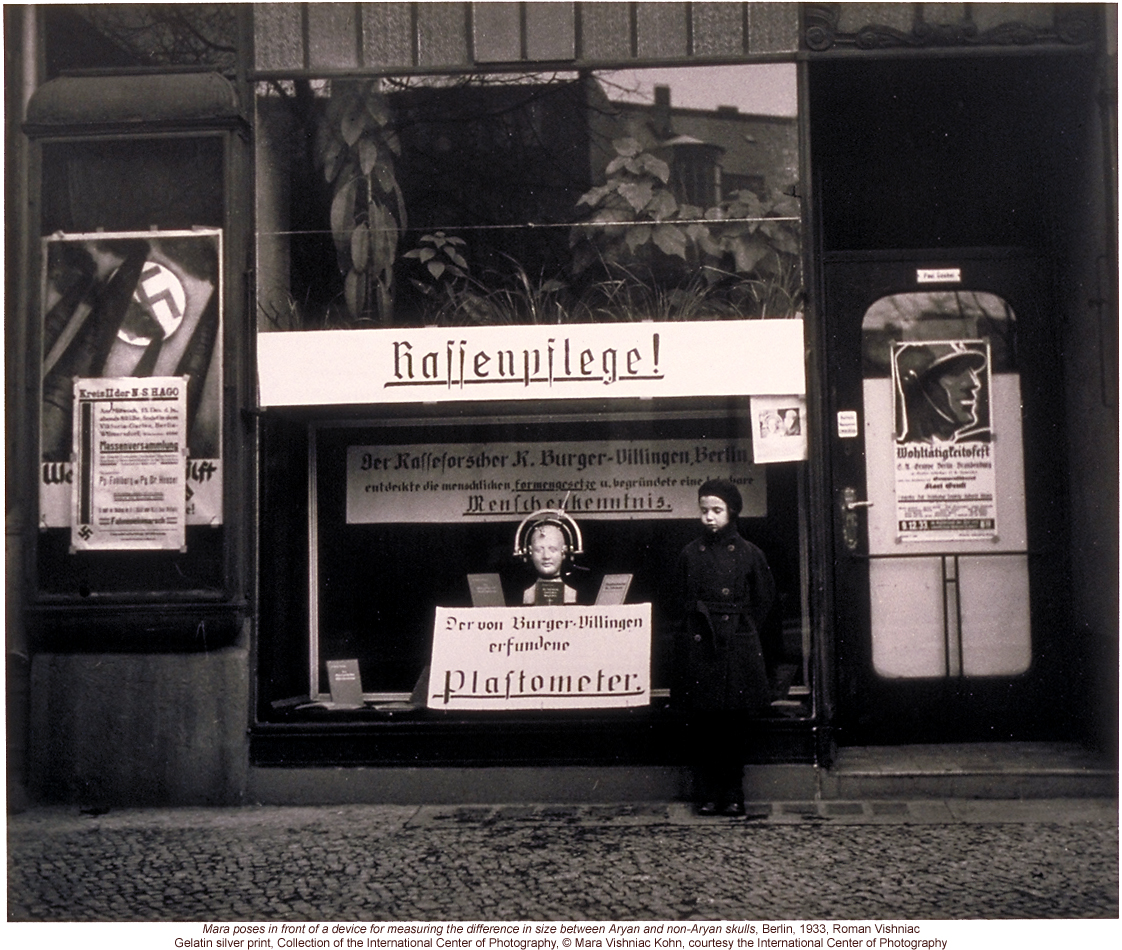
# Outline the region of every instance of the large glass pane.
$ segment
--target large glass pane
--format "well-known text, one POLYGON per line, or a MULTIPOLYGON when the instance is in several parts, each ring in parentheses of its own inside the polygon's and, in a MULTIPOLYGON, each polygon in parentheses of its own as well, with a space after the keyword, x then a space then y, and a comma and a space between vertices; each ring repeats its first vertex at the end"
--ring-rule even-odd
MULTIPOLYGON (((501 601, 518 605, 535 577, 533 566, 513 553, 519 521, 536 509, 556 507, 569 494, 569 510, 581 530, 584 551, 564 574, 578 604, 594 604, 605 575, 631 574, 627 603, 652 603, 655 623, 653 685, 656 690, 670 686, 672 655, 668 620, 677 610, 672 598, 678 552, 697 534, 695 488, 676 486, 679 464, 643 463, 642 453, 694 451, 699 446, 749 442, 743 416, 701 411, 659 420, 652 412, 600 419, 595 417, 460 422, 451 417, 414 426, 331 425, 315 429, 315 644, 319 690, 326 692, 325 660, 358 658, 364 687, 369 693, 409 694, 425 666, 431 645, 433 606, 466 607, 473 603, 467 575, 496 574, 501 582, 501 601), (409 478, 413 460, 428 465, 434 456, 495 460, 492 468, 466 471, 426 469, 440 492, 404 492, 354 493, 367 484, 390 490, 409 478), (601 482, 621 456, 632 462, 618 467, 619 486, 582 492, 580 482, 601 482), (473 513, 471 496, 462 490, 465 482, 482 502, 473 513), (651 469, 661 471, 661 486, 647 475, 651 469), (376 460, 363 469, 362 454, 376 460), (555 463, 542 475, 542 460, 555 463)), ((778 583, 780 604, 762 637, 773 678, 783 691, 802 671, 798 469, 793 465, 756 466, 745 460, 732 468, 745 481, 740 532, 764 551, 778 583)))
MULTIPOLYGON (((150 590, 203 590, 221 588, 225 581, 222 438, 222 234, 225 175, 220 137, 45 143, 42 152, 42 345, 39 357, 42 382, 40 430, 38 584, 43 593, 78 597, 150 590), (185 551, 74 551, 72 531, 82 531, 71 508, 79 478, 75 462, 80 453, 73 423, 76 380, 188 377, 185 485, 185 551)), ((140 523, 151 516, 147 500, 124 488, 119 516, 140 523)))
POLYGON ((262 329, 585 322, 790 316, 801 308, 800 209, 794 194, 798 165, 793 66, 773 65, 652 70, 582 75, 571 73, 269 82, 258 87, 259 324, 262 329))
POLYGON ((936 677, 945 675, 947 656, 944 622, 944 589, 940 558, 877 559, 870 563, 871 617, 874 670, 883 677, 936 677))
POLYGON ((44 4, 39 8, 44 28, 44 47, 47 78, 53 78, 64 70, 133 67, 159 68, 163 67, 208 66, 230 74, 234 72, 237 48, 236 5, 227 3, 139 4, 106 3, 102 4, 44 4))
POLYGON ((1003 557, 964 557, 960 559, 959 587, 961 608, 963 673, 967 676, 1010 676, 1024 673, 1031 663, 1029 592, 1027 555, 1012 555, 1003 557))

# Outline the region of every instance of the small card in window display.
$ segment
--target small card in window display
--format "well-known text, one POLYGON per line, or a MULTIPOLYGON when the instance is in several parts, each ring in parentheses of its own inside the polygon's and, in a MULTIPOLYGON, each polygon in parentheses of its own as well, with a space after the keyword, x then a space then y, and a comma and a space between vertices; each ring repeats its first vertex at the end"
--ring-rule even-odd
POLYGON ((473 607, 505 606, 505 601, 502 589, 500 576, 496 573, 489 573, 485 574, 471 574, 467 575, 473 607))
POLYGON ((633 574, 608 574, 603 577, 595 603, 599 605, 612 605, 625 603, 627 594, 633 577, 633 574))
POLYGON ((363 706, 363 691, 357 658, 345 660, 327 660, 326 664, 332 700, 332 707, 337 708, 358 708, 363 706))

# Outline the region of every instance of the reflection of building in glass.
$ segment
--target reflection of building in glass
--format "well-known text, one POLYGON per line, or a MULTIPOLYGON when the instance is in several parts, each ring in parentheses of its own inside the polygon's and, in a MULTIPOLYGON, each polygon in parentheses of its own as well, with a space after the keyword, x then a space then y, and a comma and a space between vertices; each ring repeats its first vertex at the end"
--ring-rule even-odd
POLYGON ((994 294, 968 291, 927 291, 894 294, 881 298, 869 307, 862 320, 862 350, 865 377, 887 376, 891 374, 893 344, 906 341, 989 340, 992 372, 1009 372, 1016 369, 1016 350, 1013 344, 1017 318, 1008 303, 994 294))
MULTIPOLYGON (((561 285, 573 285, 574 257, 569 226, 590 216, 580 197, 616 173, 617 142, 632 136, 642 150, 669 166, 667 190, 682 208, 631 208, 623 220, 649 221, 695 217, 746 190, 759 198, 791 188, 797 176, 797 131, 795 118, 745 114, 726 106, 711 110, 673 108, 669 86, 656 86, 653 104, 612 101, 613 86, 607 79, 523 74, 501 79, 481 76, 454 83, 402 78, 370 87, 368 108, 380 112, 400 149, 391 172, 375 169, 398 190, 390 211, 406 225, 392 261, 394 323, 432 322, 434 307, 457 322, 536 322, 534 308, 551 307, 568 321, 589 319, 583 307, 554 293, 561 285), (457 240, 456 256, 416 259, 441 234, 457 240), (535 300, 523 302, 521 290, 527 283, 534 288, 535 300), (519 311, 515 316, 496 317, 496 309, 519 311), (527 221, 541 226, 530 233, 521 226, 527 221)), ((334 323, 343 318, 345 275, 339 264, 339 189, 327 184, 321 142, 338 98, 350 88, 340 82, 302 96, 271 86, 257 101, 257 125, 268 159, 257 167, 264 233, 259 249, 265 261, 259 307, 269 323, 334 323), (288 286, 276 279, 287 270, 288 286)), ((661 253, 643 255, 651 240, 628 245, 645 267, 652 259, 663 280, 681 280, 672 256, 692 253, 671 242, 657 241, 661 253)), ((735 271, 749 270, 766 248, 754 246, 736 259, 735 271)), ((733 266, 718 255, 710 262, 725 270, 733 266)), ((644 271, 623 262, 634 279, 644 271)), ((596 241, 592 256, 603 253, 602 241, 596 241)))
POLYGON ((792 117, 745 114, 733 106, 719 106, 714 110, 673 107, 671 86, 655 85, 654 102, 648 105, 625 102, 612 102, 629 133, 648 143, 671 164, 671 183, 679 200, 709 208, 745 188, 763 197, 770 189, 786 190, 796 182, 798 173, 797 121, 792 117))

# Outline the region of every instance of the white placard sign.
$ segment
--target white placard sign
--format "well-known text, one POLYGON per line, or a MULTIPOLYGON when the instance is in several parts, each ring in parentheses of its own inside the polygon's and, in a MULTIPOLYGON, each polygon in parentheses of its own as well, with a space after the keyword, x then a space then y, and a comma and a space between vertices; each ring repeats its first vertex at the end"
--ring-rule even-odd
POLYGON ((858 415, 856 411, 852 410, 838 410, 836 420, 838 438, 855 438, 859 437, 858 415))
POLYGON ((794 319, 654 323, 648 322, 538 326, 411 328, 260 333, 257 340, 260 406, 363 405, 386 403, 595 398, 716 396, 805 394, 803 321, 794 319))
POLYGON ((610 708, 648 705, 650 693, 651 604, 541 607, 436 608, 427 707, 444 710, 492 710, 610 708))
POLYGON ((961 283, 962 279, 961 272, 961 268, 942 268, 924 269, 922 268, 917 270, 916 277, 918 284, 935 283, 961 283))
POLYGON ((74 382, 74 463, 77 476, 73 483, 71 549, 76 550, 180 550, 185 548, 185 490, 187 377, 117 377, 113 378, 80 378, 74 382))
POLYGON ((347 449, 347 520, 348 524, 516 521, 541 508, 562 507, 576 518, 594 517, 606 519, 695 518, 697 511, 697 489, 706 479, 721 476, 732 480, 742 492, 744 517, 761 517, 767 514, 766 483, 763 470, 752 463, 752 440, 665 439, 550 442, 457 443, 385 446, 357 445, 347 449))

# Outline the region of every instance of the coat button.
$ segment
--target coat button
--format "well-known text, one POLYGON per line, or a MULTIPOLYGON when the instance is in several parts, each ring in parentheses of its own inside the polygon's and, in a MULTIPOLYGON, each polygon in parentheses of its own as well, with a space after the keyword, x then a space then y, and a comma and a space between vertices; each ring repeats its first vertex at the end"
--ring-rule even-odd
POLYGON ((730 543, 728 546, 728 550, 731 552, 735 551, 735 545, 730 543))
POLYGON ((703 544, 702 543, 699 547, 700 552, 701 551, 705 551, 706 550, 706 546, 703 544))
POLYGON ((695 642, 700 642, 702 638, 700 634, 695 634, 693 638, 695 642))
POLYGON ((729 619, 729 615, 725 614, 727 615, 722 615, 722 621, 727 622, 729 619))
POLYGON ((722 595, 727 596, 730 594, 730 589, 726 587, 722 589, 722 595))

